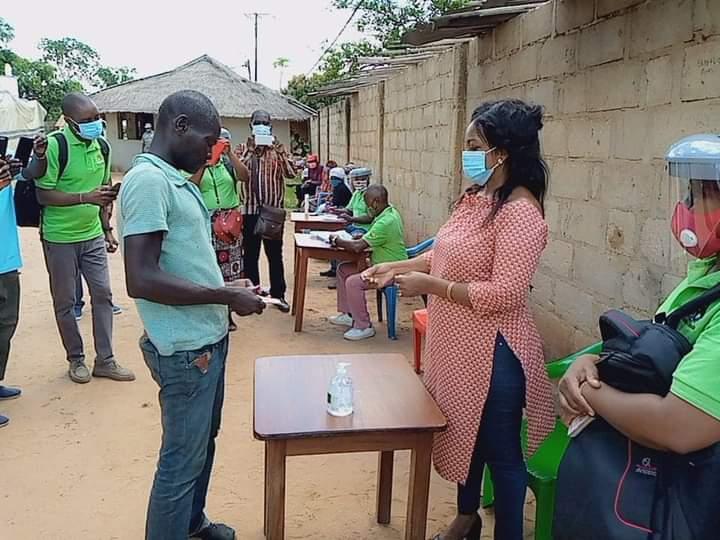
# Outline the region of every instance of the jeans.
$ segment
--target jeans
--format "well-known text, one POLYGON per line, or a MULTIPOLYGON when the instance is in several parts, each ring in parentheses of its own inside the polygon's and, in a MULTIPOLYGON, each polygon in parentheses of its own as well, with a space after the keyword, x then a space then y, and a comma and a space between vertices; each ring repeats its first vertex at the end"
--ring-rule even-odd
POLYGON ((107 254, 104 238, 100 237, 84 242, 62 244, 43 241, 43 249, 50 280, 50 289, 58 328, 68 361, 85 359, 84 346, 73 311, 77 298, 77 283, 80 272, 85 278, 90 292, 92 308, 92 323, 95 349, 97 357, 96 361, 105 362, 113 360, 112 337, 113 319, 110 283, 107 254))
POLYGON ((244 215, 243 228, 243 260, 245 277, 250 280, 256 285, 260 285, 259 263, 261 244, 263 245, 268 260, 270 275, 270 295, 274 298, 284 298, 287 288, 284 274, 283 251, 283 240, 266 240, 253 233, 258 220, 259 215, 244 215))
POLYGON ((197 531, 206 522, 204 511, 215 451, 215 439, 219 431, 224 394, 225 367, 228 348, 228 337, 217 343, 195 351, 175 353, 171 356, 161 356, 146 336, 140 339, 140 348, 153 378, 160 388, 159 395, 163 432, 160 453, 149 502, 146 525, 146 540, 174 540, 186 538, 197 531))
POLYGON ((353 328, 366 329, 372 326, 367 306, 366 296, 365 292, 369 289, 368 283, 363 280, 354 263, 345 263, 339 265, 337 271, 337 308, 340 313, 349 313, 353 319, 353 328))
POLYGON ((4 379, 6 369, 9 357, 11 340, 15 332, 18 323, 20 302, 20 286, 19 273, 15 271, 0 274, 0 382, 4 379))
POLYGON ((524 507, 527 484, 527 471, 522 453, 520 436, 523 408, 525 404, 525 376, 520 362, 503 337, 497 334, 490 388, 484 408, 466 484, 458 486, 458 510, 460 514, 472 514, 478 511, 480 504, 483 470, 486 463, 492 474, 495 491, 495 540, 523 540, 524 507))

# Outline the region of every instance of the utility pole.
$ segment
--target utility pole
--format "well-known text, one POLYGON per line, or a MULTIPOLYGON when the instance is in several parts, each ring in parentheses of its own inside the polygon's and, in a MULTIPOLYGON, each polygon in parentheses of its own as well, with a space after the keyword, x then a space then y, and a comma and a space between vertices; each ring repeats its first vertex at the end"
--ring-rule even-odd
POLYGON ((259 19, 270 14, 264 13, 253 12, 251 13, 246 13, 246 16, 253 17, 254 21, 254 81, 257 82, 258 80, 258 23, 259 19))

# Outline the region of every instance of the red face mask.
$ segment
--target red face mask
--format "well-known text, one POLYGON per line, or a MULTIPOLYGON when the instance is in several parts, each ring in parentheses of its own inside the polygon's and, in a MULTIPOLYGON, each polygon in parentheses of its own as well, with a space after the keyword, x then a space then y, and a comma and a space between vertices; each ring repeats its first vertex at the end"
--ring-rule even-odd
POLYGON ((720 238, 718 234, 720 230, 720 209, 705 213, 695 212, 681 202, 676 205, 672 220, 672 231, 676 239, 687 252, 696 258, 703 259, 711 256, 720 253, 720 238))

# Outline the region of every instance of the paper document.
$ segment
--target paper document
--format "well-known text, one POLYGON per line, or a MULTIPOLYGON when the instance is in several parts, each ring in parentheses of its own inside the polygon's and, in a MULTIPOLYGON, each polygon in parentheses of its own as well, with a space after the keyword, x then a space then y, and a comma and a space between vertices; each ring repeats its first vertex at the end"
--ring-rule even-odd
POLYGON ((330 236, 334 235, 341 239, 346 240, 351 240, 353 239, 351 235, 345 231, 330 232, 328 231, 311 231, 310 236, 312 239, 321 241, 330 244, 330 236))

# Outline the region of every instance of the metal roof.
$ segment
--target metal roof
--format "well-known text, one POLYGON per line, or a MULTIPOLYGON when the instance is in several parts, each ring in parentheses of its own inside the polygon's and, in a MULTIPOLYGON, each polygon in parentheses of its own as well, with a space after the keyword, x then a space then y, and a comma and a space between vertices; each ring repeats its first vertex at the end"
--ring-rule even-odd
POLYGON ((433 19, 430 23, 418 26, 404 34, 401 45, 383 50, 379 56, 360 58, 360 71, 351 77, 326 84, 311 95, 326 97, 349 95, 358 92, 361 88, 372 85, 389 78, 404 70, 407 66, 419 63, 448 50, 458 44, 470 41, 473 37, 487 32, 514 17, 536 8, 549 0, 481 0, 471 2, 464 8, 433 19))

